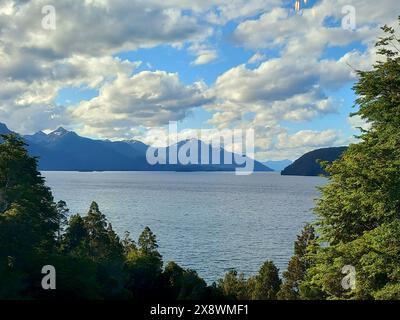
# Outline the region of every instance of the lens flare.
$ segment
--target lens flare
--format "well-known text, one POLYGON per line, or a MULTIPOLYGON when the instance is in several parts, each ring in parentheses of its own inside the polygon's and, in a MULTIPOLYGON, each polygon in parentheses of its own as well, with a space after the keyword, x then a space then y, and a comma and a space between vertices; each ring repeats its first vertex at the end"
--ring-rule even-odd
MULTIPOLYGON (((300 2, 301 2, 300 0, 296 0, 295 3, 295 9, 296 11, 300 11, 300 2)), ((303 0, 304 4, 306 5, 308 1, 309 0, 303 0)))

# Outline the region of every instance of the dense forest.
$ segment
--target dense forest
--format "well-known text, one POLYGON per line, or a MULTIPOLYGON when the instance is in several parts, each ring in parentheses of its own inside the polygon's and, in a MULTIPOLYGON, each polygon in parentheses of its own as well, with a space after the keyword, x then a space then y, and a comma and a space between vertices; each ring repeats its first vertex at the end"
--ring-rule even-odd
POLYGON ((256 275, 248 278, 232 270, 216 283, 209 285, 192 270, 185 269, 171 261, 164 266, 155 234, 147 227, 135 242, 127 232, 121 240, 94 201, 85 216, 70 214, 66 202, 55 203, 51 193, 37 167, 37 159, 28 155, 24 142, 17 135, 3 135, 0 151, 0 299, 129 299, 140 300, 163 299, 256 299, 260 300, 277 299, 287 300, 304 299, 400 299, 400 62, 400 43, 393 28, 384 26, 385 36, 378 41, 377 48, 384 59, 376 63, 371 71, 358 71, 359 79, 354 87, 357 97, 358 115, 370 124, 369 130, 362 130, 358 143, 350 145, 339 160, 325 165, 325 169, 330 175, 328 184, 320 189, 322 194, 314 210, 318 218, 315 225, 307 225, 294 243, 294 254, 281 280, 277 267, 270 261, 266 261, 256 275), (44 265, 53 265, 57 272, 57 290, 43 290, 41 269, 44 265), (355 272, 355 280, 350 287, 343 286, 343 266, 351 266, 355 272))

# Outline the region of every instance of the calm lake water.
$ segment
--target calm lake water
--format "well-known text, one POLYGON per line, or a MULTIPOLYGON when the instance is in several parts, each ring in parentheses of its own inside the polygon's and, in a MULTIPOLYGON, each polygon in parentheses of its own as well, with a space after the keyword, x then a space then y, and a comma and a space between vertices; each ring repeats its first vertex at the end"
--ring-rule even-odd
POLYGON ((138 172, 42 172, 56 199, 66 201, 72 213, 86 213, 92 200, 96 201, 119 235, 123 235, 124 231, 129 231, 135 240, 146 225, 157 235, 161 252, 165 262, 173 260, 184 267, 197 270, 200 276, 210 283, 223 276, 225 272, 233 268, 248 275, 256 273, 263 262, 268 259, 273 260, 281 271, 285 270, 287 263, 293 252, 293 242, 305 223, 313 221, 312 207, 319 194, 315 187, 325 183, 326 179, 318 177, 299 177, 281 176, 277 173, 255 173, 249 176, 237 176, 230 172, 210 173, 138 172))

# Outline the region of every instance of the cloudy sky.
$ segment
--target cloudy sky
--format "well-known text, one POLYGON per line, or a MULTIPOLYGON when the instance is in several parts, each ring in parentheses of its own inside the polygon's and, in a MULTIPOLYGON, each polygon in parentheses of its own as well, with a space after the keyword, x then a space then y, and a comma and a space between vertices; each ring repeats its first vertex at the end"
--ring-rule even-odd
POLYGON ((63 126, 87 137, 115 139, 139 139, 151 144, 164 134, 169 121, 178 121, 181 137, 190 137, 199 129, 254 128, 256 133, 256 158, 261 159, 294 159, 307 151, 320 147, 348 144, 353 138, 360 119, 349 119, 354 99, 351 87, 355 80, 354 69, 368 70, 375 60, 374 41, 381 33, 378 27, 386 23, 394 25, 400 12, 398 0, 309 0, 306 5, 301 1, 301 12, 294 11, 294 0, 11 0, 0 0, 0 121, 5 123, 13 130, 26 134, 63 126), (48 5, 55 8, 55 30, 49 19, 48 5), (357 23, 350 29, 348 21, 357 23))

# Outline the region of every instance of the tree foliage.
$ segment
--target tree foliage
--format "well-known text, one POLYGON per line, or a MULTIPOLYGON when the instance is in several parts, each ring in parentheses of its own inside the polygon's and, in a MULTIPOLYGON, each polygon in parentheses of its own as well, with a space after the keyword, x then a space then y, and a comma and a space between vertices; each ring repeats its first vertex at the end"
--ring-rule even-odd
POLYGON ((326 166, 326 170, 331 174, 329 183, 321 189, 322 195, 315 210, 319 218, 319 232, 325 245, 319 248, 313 258, 313 264, 310 268, 301 289, 304 298, 333 299, 345 299, 352 298, 367 299, 394 298, 399 297, 399 253, 400 247, 398 228, 400 215, 400 53, 400 42, 393 28, 386 26, 382 28, 385 34, 376 44, 381 57, 370 71, 358 71, 359 80, 354 87, 357 98, 358 111, 354 112, 369 124, 369 129, 363 129, 358 143, 350 145, 340 160, 326 166), (356 271, 356 287, 352 290, 345 290, 340 284, 344 276, 341 272, 343 265, 353 265, 356 271))
POLYGON ((300 284, 304 279, 307 269, 311 266, 311 262, 309 258, 309 254, 315 251, 317 245, 315 231, 312 225, 307 224, 304 228, 301 234, 297 238, 294 244, 294 255, 289 262, 287 270, 283 274, 283 282, 277 297, 282 300, 296 300, 300 299, 300 284))
POLYGON ((279 276, 279 271, 272 261, 266 261, 261 267, 257 275, 250 277, 246 279, 243 274, 238 274, 236 270, 232 270, 227 273, 224 278, 218 281, 218 288, 220 291, 226 298, 236 300, 276 300, 281 284, 281 280, 279 276))

